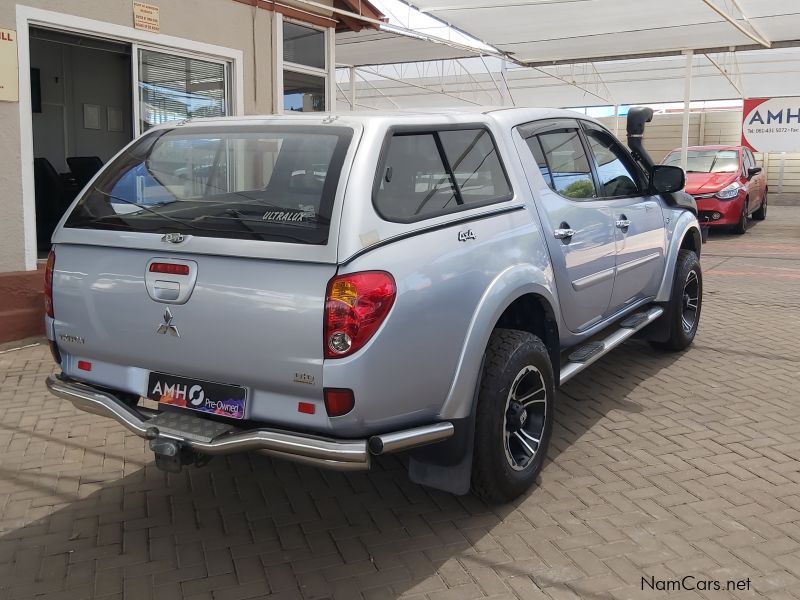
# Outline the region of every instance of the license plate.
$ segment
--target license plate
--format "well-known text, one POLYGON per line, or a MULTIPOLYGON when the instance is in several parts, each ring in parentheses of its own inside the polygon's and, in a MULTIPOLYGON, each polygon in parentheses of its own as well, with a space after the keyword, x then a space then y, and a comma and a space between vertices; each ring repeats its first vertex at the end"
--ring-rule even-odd
POLYGON ((181 377, 155 372, 150 372, 148 386, 148 398, 161 404, 179 407, 236 419, 243 419, 245 413, 246 395, 246 389, 240 386, 223 384, 181 377))

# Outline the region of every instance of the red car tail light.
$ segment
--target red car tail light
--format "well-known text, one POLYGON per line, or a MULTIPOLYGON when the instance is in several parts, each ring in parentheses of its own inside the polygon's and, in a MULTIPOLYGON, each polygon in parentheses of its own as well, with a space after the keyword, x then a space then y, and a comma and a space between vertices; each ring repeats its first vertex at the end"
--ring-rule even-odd
POLYGON ((391 274, 381 271, 365 272, 336 276, 329 282, 326 297, 324 325, 325 358, 340 358, 350 355, 365 345, 378 329, 390 310, 396 297, 396 286, 391 274))
POLYGON ((177 275, 189 275, 190 270, 188 265, 169 263, 159 263, 155 262, 150 264, 149 269, 150 272, 177 275))
POLYGON ((324 388, 323 392, 326 411, 329 417, 335 417, 345 415, 353 409, 354 405, 354 396, 353 391, 349 389, 331 388, 324 388))
POLYGON ((46 265, 44 280, 44 292, 46 313, 49 317, 54 318, 53 297, 53 274, 56 256, 52 249, 49 253, 46 265))

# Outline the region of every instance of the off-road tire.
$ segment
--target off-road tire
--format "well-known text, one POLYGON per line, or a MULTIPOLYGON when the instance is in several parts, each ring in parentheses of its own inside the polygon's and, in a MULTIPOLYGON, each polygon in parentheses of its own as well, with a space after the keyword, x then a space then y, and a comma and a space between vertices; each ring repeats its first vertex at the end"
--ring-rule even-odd
POLYGON ((698 257, 693 250, 681 249, 678 255, 676 264, 671 297, 665 308, 665 313, 659 318, 666 319, 669 335, 666 341, 654 341, 650 344, 657 349, 675 352, 683 350, 693 343, 699 323, 702 306, 702 294, 703 286, 702 273, 698 257), (697 285, 696 304, 696 312, 691 327, 687 330, 684 326, 684 319, 686 308, 686 286, 693 274, 696 278, 697 285))
POLYGON ((752 216, 754 220, 761 221, 765 220, 767 215, 767 193, 765 192, 763 200, 761 205, 758 210, 754 211, 752 216))
POLYGON ((497 329, 492 333, 486 352, 476 411, 472 488, 474 494, 488 502, 507 502, 521 495, 533 485, 544 463, 552 432, 555 389, 553 371, 547 347, 539 338, 527 332, 509 329, 497 329), (530 464, 516 471, 507 455, 506 437, 507 403, 518 376, 528 370, 528 377, 540 377, 544 391, 544 414, 535 428, 542 427, 540 440, 530 464))

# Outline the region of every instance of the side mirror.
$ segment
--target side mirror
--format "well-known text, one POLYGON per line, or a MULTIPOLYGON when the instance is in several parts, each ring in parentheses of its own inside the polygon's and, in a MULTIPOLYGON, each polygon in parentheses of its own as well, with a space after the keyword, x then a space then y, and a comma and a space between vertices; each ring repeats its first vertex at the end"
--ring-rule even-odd
POLYGON ((652 192, 659 194, 671 193, 683 189, 685 185, 685 173, 680 167, 667 165, 655 165, 650 172, 650 187, 652 192))
POLYGON ((762 172, 762 167, 753 167, 748 169, 747 174, 747 179, 750 179, 756 175, 762 172))

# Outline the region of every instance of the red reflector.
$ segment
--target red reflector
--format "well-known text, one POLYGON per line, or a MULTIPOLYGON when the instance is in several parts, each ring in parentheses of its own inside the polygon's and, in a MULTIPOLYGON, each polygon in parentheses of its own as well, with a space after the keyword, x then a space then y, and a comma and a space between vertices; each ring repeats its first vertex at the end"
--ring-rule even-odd
POLYGON ((316 408, 315 404, 306 402, 298 402, 298 412, 306 414, 315 414, 315 408, 316 408))
POLYGON ((87 371, 91 371, 92 369, 92 363, 88 361, 80 360, 79 360, 77 364, 79 370, 87 371))
POLYGON ((352 390, 348 389, 328 388, 324 388, 324 401, 327 413, 329 417, 335 417, 345 415, 353 409, 354 405, 354 396, 352 390))
POLYGON ((44 293, 46 314, 50 317, 54 319, 53 298, 53 274, 56 254, 51 250, 48 255, 44 280, 44 293))
POLYGON ((178 275, 189 275, 189 265, 166 263, 151 263, 149 269, 150 272, 178 275))

